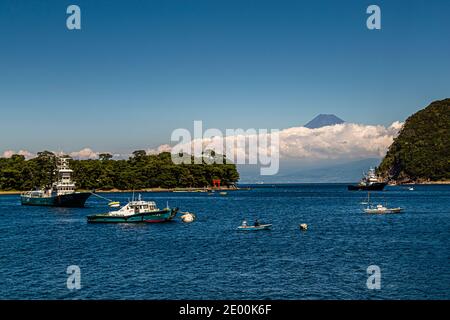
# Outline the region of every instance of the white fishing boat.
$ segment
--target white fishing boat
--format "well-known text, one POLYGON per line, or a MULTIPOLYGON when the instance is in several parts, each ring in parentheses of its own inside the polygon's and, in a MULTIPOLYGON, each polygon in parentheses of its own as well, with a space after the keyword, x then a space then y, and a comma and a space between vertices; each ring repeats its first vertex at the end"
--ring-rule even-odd
POLYGON ((399 207, 393 208, 388 208, 380 204, 378 204, 378 205, 374 207, 372 206, 368 206, 368 207, 364 209, 364 212, 372 214, 379 214, 396 213, 400 213, 403 209, 399 207))
POLYGON ((374 206, 370 204, 370 192, 368 192, 367 200, 363 202, 360 203, 368 206, 362 210, 367 213, 374 214, 398 213, 401 212, 403 209, 399 207, 393 208, 388 208, 380 204, 374 206))
POLYGON ((152 223, 168 221, 172 220, 178 212, 178 208, 171 209, 168 206, 163 209, 159 209, 154 201, 147 201, 141 200, 140 194, 138 200, 133 200, 118 210, 100 214, 91 215, 87 217, 88 222, 108 222, 112 223, 131 222, 143 222, 152 223))
POLYGON ((84 207, 86 200, 93 194, 90 192, 76 192, 76 184, 72 181, 71 176, 73 172, 69 167, 69 161, 72 159, 65 157, 55 157, 56 165, 54 173, 55 180, 51 185, 35 190, 26 192, 21 195, 21 205, 40 206, 67 207, 84 207))

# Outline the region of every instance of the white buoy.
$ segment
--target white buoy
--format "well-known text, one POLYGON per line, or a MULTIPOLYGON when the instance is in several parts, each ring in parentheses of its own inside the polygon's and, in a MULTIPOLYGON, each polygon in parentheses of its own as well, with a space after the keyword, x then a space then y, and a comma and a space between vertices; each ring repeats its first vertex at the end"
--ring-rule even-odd
POLYGON ((185 223, 190 223, 194 221, 196 217, 195 218, 195 214, 187 212, 185 212, 181 217, 182 221, 185 223))
POLYGON ((300 223, 300 229, 306 231, 308 229, 308 225, 306 223, 302 223, 301 225, 300 223))

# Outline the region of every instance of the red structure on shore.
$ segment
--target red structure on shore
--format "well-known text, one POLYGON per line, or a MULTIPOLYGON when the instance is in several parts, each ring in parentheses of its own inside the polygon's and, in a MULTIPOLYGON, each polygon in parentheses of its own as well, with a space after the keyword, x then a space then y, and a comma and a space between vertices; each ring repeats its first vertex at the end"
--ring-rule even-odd
POLYGON ((221 180, 219 179, 214 179, 213 181, 212 179, 213 186, 214 188, 218 187, 216 188, 220 188, 220 186, 221 180))

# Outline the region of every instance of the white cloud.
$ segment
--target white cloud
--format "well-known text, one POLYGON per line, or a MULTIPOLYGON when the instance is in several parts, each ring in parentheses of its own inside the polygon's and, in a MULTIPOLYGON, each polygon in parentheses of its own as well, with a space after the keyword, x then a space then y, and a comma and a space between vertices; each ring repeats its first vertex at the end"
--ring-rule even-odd
POLYGON ((13 155, 15 154, 22 155, 27 159, 29 159, 35 156, 34 154, 26 150, 20 150, 17 152, 13 150, 6 150, 5 152, 4 150, 2 157, 5 158, 9 158, 13 155))
POLYGON ((9 158, 13 155, 17 153, 16 152, 12 150, 6 150, 5 152, 4 150, 2 157, 5 158, 9 158))
POLYGON ((396 121, 395 122, 391 124, 391 125, 388 129, 392 130, 396 132, 399 132, 402 127, 403 127, 404 123, 405 122, 396 121))
POLYGON ((280 154, 282 158, 291 158, 332 159, 359 158, 380 157, 384 156, 388 148, 392 143, 402 125, 400 122, 394 122, 391 126, 387 127, 379 125, 367 125, 347 123, 330 126, 314 129, 309 129, 304 127, 300 127, 285 129, 280 132, 280 154))
POLYGON ((167 144, 162 144, 164 145, 161 145, 155 149, 149 149, 146 151, 148 155, 149 154, 153 155, 158 154, 164 152, 170 152, 172 148, 171 146, 167 144))
POLYGON ((70 157, 77 159, 96 159, 98 158, 99 152, 96 152, 94 151, 90 148, 85 148, 79 151, 69 153, 70 157))
MULTIPOLYGON (((346 123, 314 129, 302 127, 295 127, 286 129, 279 131, 280 159, 316 160, 361 158, 380 157, 384 156, 387 150, 402 127, 404 123, 396 121, 387 127, 380 125, 367 125, 350 123, 346 123)), ((76 159, 97 159, 100 153, 86 147, 81 150, 69 153, 70 156, 76 159)), ((3 152, 3 157, 8 158, 15 154, 19 154, 23 155, 28 159, 36 156, 31 152, 21 149, 18 153, 13 150, 8 150, 3 152)), ((202 145, 211 147, 223 144, 223 138, 217 136, 209 139, 202 139, 202 145)), ((173 148, 167 144, 163 144, 156 148, 148 149, 147 154, 158 154, 162 152, 170 152, 173 148)), ((233 146, 234 153, 245 156, 248 150, 243 146, 233 146)), ((228 146, 238 135, 225 137, 225 142, 228 146)), ((126 158, 123 154, 114 154, 114 158, 126 158)), ((249 134, 244 134, 248 138, 256 138, 257 136, 249 134)), ((259 147, 260 152, 265 151, 264 148, 259 147)), ((265 135, 260 134, 259 138, 265 135)))
MULTIPOLYGON (((344 159, 361 158, 380 157, 384 156, 387 150, 392 143, 394 138, 402 127, 403 123, 396 121, 391 126, 387 127, 380 125, 368 125, 349 123, 338 124, 315 129, 311 129, 304 127, 295 127, 286 129, 279 131, 280 159, 316 160, 335 159, 344 159)), ((224 139, 220 137, 201 139, 202 144, 204 148, 207 146, 212 149, 219 150, 223 144, 224 139)), ((245 155, 248 150, 245 145, 240 146, 233 146, 234 154, 245 155)), ((233 136, 228 136, 225 138, 225 145, 229 145, 238 135, 233 136)), ((247 138, 260 138, 266 136, 265 134, 253 135, 255 134, 245 134, 247 138)), ((185 151, 190 149, 188 143, 184 149, 185 151)), ((258 147, 259 151, 265 151, 263 147, 258 147)), ((192 147, 195 140, 190 143, 192 147)))

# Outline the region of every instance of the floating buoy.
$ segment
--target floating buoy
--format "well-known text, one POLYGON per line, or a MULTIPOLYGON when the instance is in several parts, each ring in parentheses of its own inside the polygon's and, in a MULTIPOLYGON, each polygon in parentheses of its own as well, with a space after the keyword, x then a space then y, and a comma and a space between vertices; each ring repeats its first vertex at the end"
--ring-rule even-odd
POLYGON ((303 223, 298 226, 300 226, 300 230, 306 231, 308 229, 308 225, 305 223, 303 223))
POLYGON ((186 212, 181 215, 182 222, 183 221, 185 223, 189 223, 193 222, 196 218, 195 214, 193 213, 186 212))
POLYGON ((116 207, 120 207, 120 202, 114 201, 113 201, 109 203, 108 206, 114 208, 116 207))

